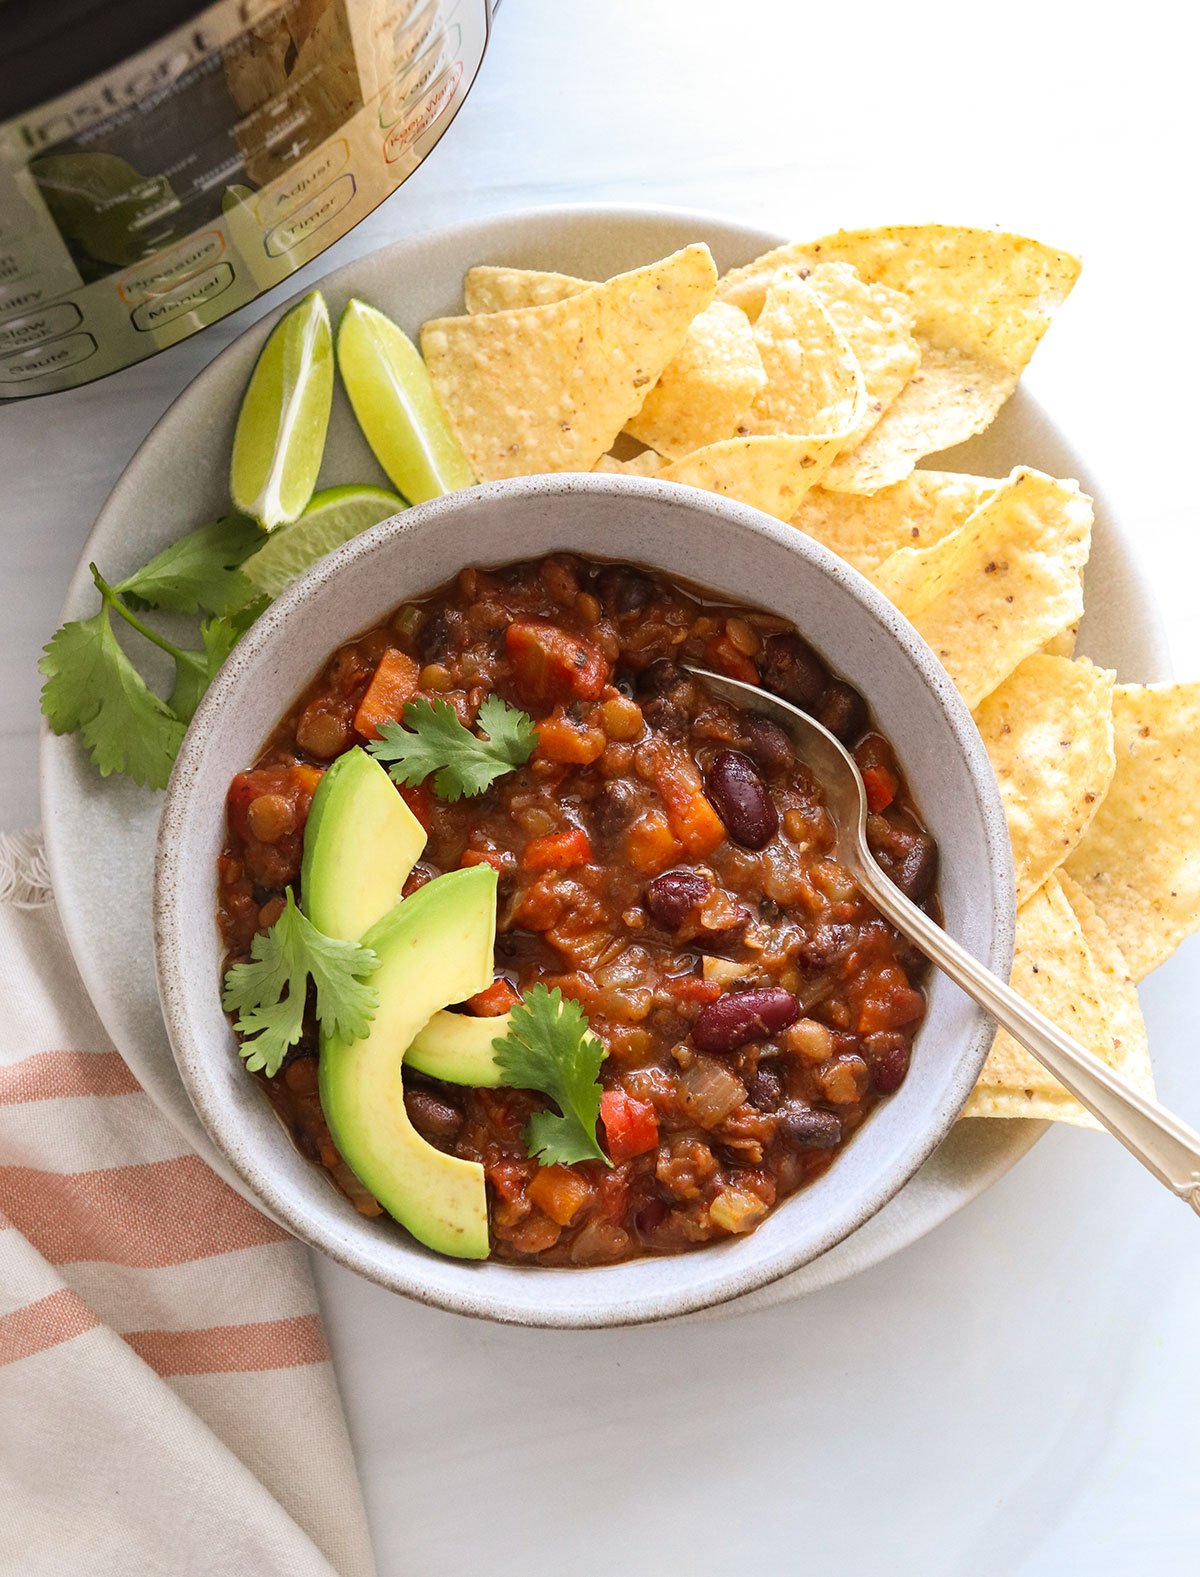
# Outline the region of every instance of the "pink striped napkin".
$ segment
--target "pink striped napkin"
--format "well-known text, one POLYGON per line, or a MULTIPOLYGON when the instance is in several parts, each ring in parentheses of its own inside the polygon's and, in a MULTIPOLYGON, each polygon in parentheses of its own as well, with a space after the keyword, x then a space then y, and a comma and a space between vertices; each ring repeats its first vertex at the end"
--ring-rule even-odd
POLYGON ((369 1577, 374 1569, 357 1478, 305 1250, 218 1179, 150 1100, 104 1035, 69 956, 36 836, 0 837, 0 1570, 26 1577, 171 1577, 190 1572, 247 1577, 369 1577))

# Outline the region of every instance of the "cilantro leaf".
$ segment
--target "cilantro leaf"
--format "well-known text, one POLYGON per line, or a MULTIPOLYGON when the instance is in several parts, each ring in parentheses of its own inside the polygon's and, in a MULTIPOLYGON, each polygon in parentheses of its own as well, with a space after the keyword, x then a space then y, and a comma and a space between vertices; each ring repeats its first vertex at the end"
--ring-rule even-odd
POLYGON ((234 1028, 244 1038, 240 1051, 251 1072, 264 1071, 269 1078, 277 1073, 289 1048, 301 1038, 310 978, 315 986, 316 1016, 323 1032, 334 1037, 359 1040, 367 1033, 378 1004, 378 993, 366 981, 378 964, 377 954, 356 942, 330 938, 316 928, 298 908, 289 887, 284 910, 269 931, 255 935, 251 947, 251 961, 233 965, 225 976, 222 1004, 227 1012, 238 1013, 234 1028))
POLYGON ((102 777, 115 772, 127 774, 142 786, 164 788, 184 733, 184 726, 163 701, 151 691, 117 641, 110 622, 110 605, 107 599, 94 617, 64 625, 47 644, 38 667, 46 679, 41 698, 42 710, 55 734, 79 731, 102 777))
POLYGON ((210 683, 242 633, 233 621, 223 618, 212 618, 201 625, 202 651, 181 650, 175 658, 175 683, 169 701, 170 710, 185 724, 190 721, 210 683))
POLYGON ((598 1159, 613 1165, 599 1145, 596 1134, 602 1092, 597 1080, 606 1052, 600 1040, 589 1032, 588 1020, 576 1000, 564 998, 560 989, 537 984, 511 1012, 508 1034, 492 1044, 506 1085, 543 1092, 559 1107, 561 1115, 543 1111, 532 1115, 523 1134, 527 1151, 543 1165, 598 1159))
POLYGON ((256 589, 237 567, 263 543, 263 534, 255 522, 234 513, 208 524, 177 540, 114 588, 134 607, 154 606, 190 613, 208 612, 220 616, 229 615, 257 597, 256 589))
POLYGON ((477 721, 488 737, 482 738, 460 722, 454 708, 446 700, 417 699, 404 707, 404 727, 394 721, 383 724, 380 739, 366 746, 369 752, 387 766, 395 782, 415 787, 433 773, 435 793, 448 802, 481 794, 499 777, 525 763, 536 746, 538 736, 531 718, 492 694, 481 705, 477 721))

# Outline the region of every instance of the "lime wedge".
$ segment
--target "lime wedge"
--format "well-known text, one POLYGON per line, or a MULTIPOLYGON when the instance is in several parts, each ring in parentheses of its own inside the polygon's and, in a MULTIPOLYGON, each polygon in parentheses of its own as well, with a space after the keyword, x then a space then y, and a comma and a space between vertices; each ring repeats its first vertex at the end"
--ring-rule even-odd
POLYGON ((410 503, 418 503, 473 484, 475 479, 441 409, 424 363, 414 344, 388 317, 357 299, 350 300, 340 319, 337 337, 337 362, 358 423, 383 470, 410 503))
POLYGON ((265 531, 296 519, 311 498, 321 463, 331 405, 334 370, 330 321, 325 300, 315 291, 280 319, 260 354, 239 412, 233 447, 230 477, 231 495, 237 510, 256 519, 265 531))
POLYGON ((327 489, 316 494, 298 519, 274 532, 241 566, 241 571, 262 592, 274 598, 312 564, 354 536, 405 508, 404 502, 393 493, 373 486, 346 485, 327 489))

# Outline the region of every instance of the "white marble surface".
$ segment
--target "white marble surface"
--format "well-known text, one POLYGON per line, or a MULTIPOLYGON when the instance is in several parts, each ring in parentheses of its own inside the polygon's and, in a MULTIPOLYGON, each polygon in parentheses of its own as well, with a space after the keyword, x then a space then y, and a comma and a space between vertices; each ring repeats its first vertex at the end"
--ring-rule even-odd
MULTIPOLYGON (((999 1186, 921 1244, 860 1278, 795 1305, 701 1326, 576 1335, 491 1329, 407 1305, 322 1263, 320 1283, 384 1576, 530 1572, 843 1572, 894 1577, 1183 1577, 1196 1571, 1200 1513, 1196 1491, 1200 1262, 1198 1224, 1100 1135, 1053 1133, 999 1186)), ((928 0, 824 8, 790 0, 504 0, 492 55, 469 105, 439 151, 396 200, 312 267, 312 275, 390 238, 475 213, 560 200, 639 200, 711 208, 800 235, 845 225, 924 217, 1010 225, 1084 252, 1085 276, 1027 380, 1091 461, 1151 574, 1181 677, 1200 676, 1200 623, 1194 611, 1200 552, 1194 481, 1198 333, 1192 274, 1200 245, 1194 190, 1194 65, 1170 0, 1124 9, 1014 0, 999 9, 928 0)), ((0 412, 0 827, 36 822, 36 660, 93 517, 125 461, 170 399, 245 321, 245 314, 170 354, 91 389, 0 412)), ((1195 1015, 1200 943, 1190 943, 1143 991, 1164 1097, 1200 1121, 1195 1015)))

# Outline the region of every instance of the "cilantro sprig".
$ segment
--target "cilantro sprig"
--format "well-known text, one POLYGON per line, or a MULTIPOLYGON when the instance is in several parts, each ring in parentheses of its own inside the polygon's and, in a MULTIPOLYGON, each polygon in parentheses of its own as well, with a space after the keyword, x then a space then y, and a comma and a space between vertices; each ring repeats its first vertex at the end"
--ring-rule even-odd
POLYGON ((123 772, 145 787, 165 787, 186 726, 213 676, 241 632, 237 624, 225 618, 211 618, 201 627, 202 649, 182 648, 145 624, 123 601, 92 564, 91 571, 102 600, 99 611, 90 618, 65 624, 48 643, 38 667, 45 677, 41 707, 54 733, 79 732, 102 776, 123 772), (169 703, 154 693, 116 638, 111 617, 113 613, 172 659, 176 675, 169 703))
POLYGON ((477 721, 486 738, 463 726, 450 702, 420 698, 405 705, 402 725, 396 722, 385 723, 380 731, 382 737, 367 746, 368 752, 387 767, 390 775, 399 784, 415 786, 434 774, 434 788, 439 797, 449 802, 483 793, 497 778, 526 763, 537 744, 537 733, 531 717, 492 694, 482 702, 477 721))
POLYGON ((251 961, 233 965, 226 973, 222 1000, 225 1011, 238 1014, 234 1028, 243 1039, 239 1050, 250 1071, 276 1075, 289 1048, 298 1042, 302 1032, 310 979, 315 987, 315 1013, 322 1030, 332 1036, 355 1040, 366 1035, 378 1004, 378 993, 367 981, 378 965, 377 954, 359 943, 332 938, 322 932, 299 910, 289 887, 284 909, 270 930, 256 934, 251 945, 251 961))
POLYGON ((164 788, 186 727, 213 677, 241 635, 266 604, 237 566, 262 542, 258 527, 238 516, 228 516, 184 536, 119 583, 111 585, 94 565, 89 566, 102 603, 94 616, 62 625, 47 645, 38 667, 45 677, 41 708, 55 734, 78 732, 102 775, 125 774, 144 787, 164 788), (136 663, 116 637, 113 614, 144 639, 167 654, 175 666, 170 696, 165 700, 151 689, 136 663), (202 616, 199 649, 178 645, 138 616, 147 606, 202 616))
POLYGON ((609 1166, 613 1165, 600 1146, 596 1134, 602 1092, 597 1080, 606 1052, 600 1040, 589 1032, 589 1023, 578 1002, 563 996, 561 990, 536 984, 510 1012, 508 1034, 493 1043, 496 1061, 507 1085, 542 1092, 558 1106, 561 1114, 538 1112, 529 1119, 523 1136, 528 1153, 543 1165, 564 1164, 599 1159, 609 1166))

